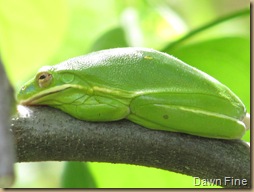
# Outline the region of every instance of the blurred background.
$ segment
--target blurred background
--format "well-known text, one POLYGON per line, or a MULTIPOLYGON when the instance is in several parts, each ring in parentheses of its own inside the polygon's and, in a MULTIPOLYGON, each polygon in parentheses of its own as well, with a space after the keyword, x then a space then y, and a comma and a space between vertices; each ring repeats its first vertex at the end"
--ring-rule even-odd
MULTIPOLYGON (((107 48, 133 46, 148 47, 163 51, 173 55, 187 63, 200 69, 213 76, 226 85, 241 98, 250 113, 250 30, 249 1, 245 0, 132 0, 107 0, 99 1, 77 0, 0 0, 0 51, 6 70, 14 88, 18 90, 22 84, 31 78, 42 65, 52 65, 72 57, 107 48)), ((20 188, 55 187, 66 187, 141 188, 149 187, 162 188, 193 188, 193 177, 157 169, 138 166, 102 163, 87 163, 41 162, 39 163, 17 163, 15 167, 17 176, 14 187, 20 188)), ((246 142, 250 140, 249 130, 243 138, 246 142)))

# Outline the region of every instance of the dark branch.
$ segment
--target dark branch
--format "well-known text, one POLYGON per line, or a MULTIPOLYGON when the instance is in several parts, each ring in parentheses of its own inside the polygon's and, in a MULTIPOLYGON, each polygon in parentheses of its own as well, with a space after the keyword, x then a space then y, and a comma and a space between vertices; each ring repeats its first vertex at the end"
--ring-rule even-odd
POLYGON ((10 187, 14 180, 13 166, 15 161, 14 148, 11 135, 10 136, 9 128, 10 130, 11 110, 12 106, 14 106, 13 90, 7 78, 1 59, 0 60, 0 188, 3 187, 10 187))
POLYGON ((158 131, 147 129, 126 120, 114 122, 98 123, 94 123, 77 120, 58 110, 47 107, 24 107, 26 112, 20 110, 18 117, 12 120, 12 131, 16 140, 17 150, 18 162, 52 161, 89 161, 118 163, 142 165, 149 167, 154 167, 205 179, 222 179, 222 187, 237 188, 239 187, 246 188, 250 187, 250 153, 249 146, 241 140, 223 140, 203 138, 184 134, 162 131, 158 131), (228 182, 226 186, 224 182, 225 177, 230 177, 247 180, 247 185, 235 185, 228 182))

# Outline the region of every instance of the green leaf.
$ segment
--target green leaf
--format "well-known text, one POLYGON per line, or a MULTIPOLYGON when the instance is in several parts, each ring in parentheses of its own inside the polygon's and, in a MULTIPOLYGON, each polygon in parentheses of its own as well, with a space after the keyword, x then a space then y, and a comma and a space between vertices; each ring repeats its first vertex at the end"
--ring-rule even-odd
MULTIPOLYGON (((71 0, 67 0, 70 11, 70 16, 68 21, 69 25, 64 38, 60 47, 57 52, 54 56, 49 62, 49 64, 55 64, 76 56, 83 55, 88 53, 89 49, 94 41, 106 31, 107 31, 113 27, 111 26, 115 26, 117 22, 117 18, 115 16, 114 8, 115 5, 113 0, 108 0, 97 2, 93 1, 71 0)), ((111 39, 113 41, 115 40, 111 39)))
POLYGON ((66 188, 96 188, 96 183, 90 171, 89 167, 87 163, 79 162, 66 162, 62 176, 61 185, 61 187, 66 188))
POLYGON ((90 167, 93 174, 97 180, 98 188, 180 188, 221 188, 216 186, 195 186, 193 177, 155 168, 133 165, 120 164, 102 163, 97 163, 89 163, 89 167, 90 167))
POLYGON ((29 73, 28 71, 32 71, 37 70, 39 66, 46 63, 49 58, 52 57, 59 45, 65 33, 68 21, 68 10, 66 2, 61 0, 56 0, 52 1, 46 0, 40 0, 32 1, 26 0, 22 1, 10 0, 8 1, 0 0, 0 44, 1 54, 3 58, 7 72, 13 84, 19 82, 23 77, 27 77, 29 73), (19 71, 18 75, 15 71, 19 71))
MULTIPOLYGON (((237 11, 223 17, 221 17, 213 21, 199 27, 191 31, 179 39, 176 40, 171 43, 170 43, 163 49, 161 50, 164 52, 169 52, 176 47, 181 46, 187 41, 187 42, 192 40, 193 39, 202 37, 202 33, 204 32, 208 33, 207 32, 215 27, 218 27, 220 23, 226 22, 236 18, 246 18, 246 16, 250 17, 250 11, 249 7, 246 8, 242 10, 238 11, 237 11)), ((220 31, 220 36, 223 36, 223 33, 220 31)), ((237 28, 234 25, 233 30, 237 28)), ((230 22, 231 24, 235 24, 236 23, 230 22)), ((223 28, 220 30, 226 30, 225 28, 223 29, 223 28)), ((229 32, 226 34, 230 34, 229 32)), ((211 37, 210 38, 211 40, 211 37)))
POLYGON ((124 30, 120 27, 116 27, 118 28, 114 28, 105 33, 97 39, 94 43, 91 48, 91 52, 93 51, 97 51, 99 50, 112 48, 123 47, 127 47, 128 45, 127 41, 126 40, 124 30))

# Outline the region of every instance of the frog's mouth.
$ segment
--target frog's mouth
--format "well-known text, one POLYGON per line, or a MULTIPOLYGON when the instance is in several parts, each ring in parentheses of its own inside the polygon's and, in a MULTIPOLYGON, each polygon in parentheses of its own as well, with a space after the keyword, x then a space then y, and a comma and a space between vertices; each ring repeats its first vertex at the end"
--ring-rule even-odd
POLYGON ((52 99, 53 95, 64 91, 71 88, 73 86, 69 84, 64 84, 66 85, 63 85, 47 89, 40 92, 32 96, 27 99, 24 100, 20 99, 19 102, 21 105, 46 105, 46 102, 48 105, 51 99, 52 101, 55 99, 52 99), (45 101, 45 104, 44 103, 45 101))

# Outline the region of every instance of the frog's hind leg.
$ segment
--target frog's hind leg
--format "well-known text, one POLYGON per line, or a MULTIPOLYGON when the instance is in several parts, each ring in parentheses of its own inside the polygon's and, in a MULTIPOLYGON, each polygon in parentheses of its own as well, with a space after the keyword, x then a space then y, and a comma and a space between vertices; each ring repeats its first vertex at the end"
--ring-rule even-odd
MULTIPOLYGON (((199 136, 215 138, 234 139, 238 139, 242 137, 245 131, 244 124, 239 120, 220 113, 216 113, 216 109, 213 104, 209 104, 213 98, 210 101, 208 98, 208 102, 205 106, 202 102, 207 102, 207 98, 204 98, 204 96, 194 96, 192 99, 190 95, 179 95, 179 97, 175 95, 156 94, 154 95, 148 95, 140 96, 136 98, 131 102, 130 109, 130 113, 126 118, 130 120, 145 127, 158 130, 162 130, 185 133, 199 136), (198 106, 204 106, 203 108, 198 106)), ((226 103, 221 102, 222 107, 228 107, 230 106, 226 103)))

